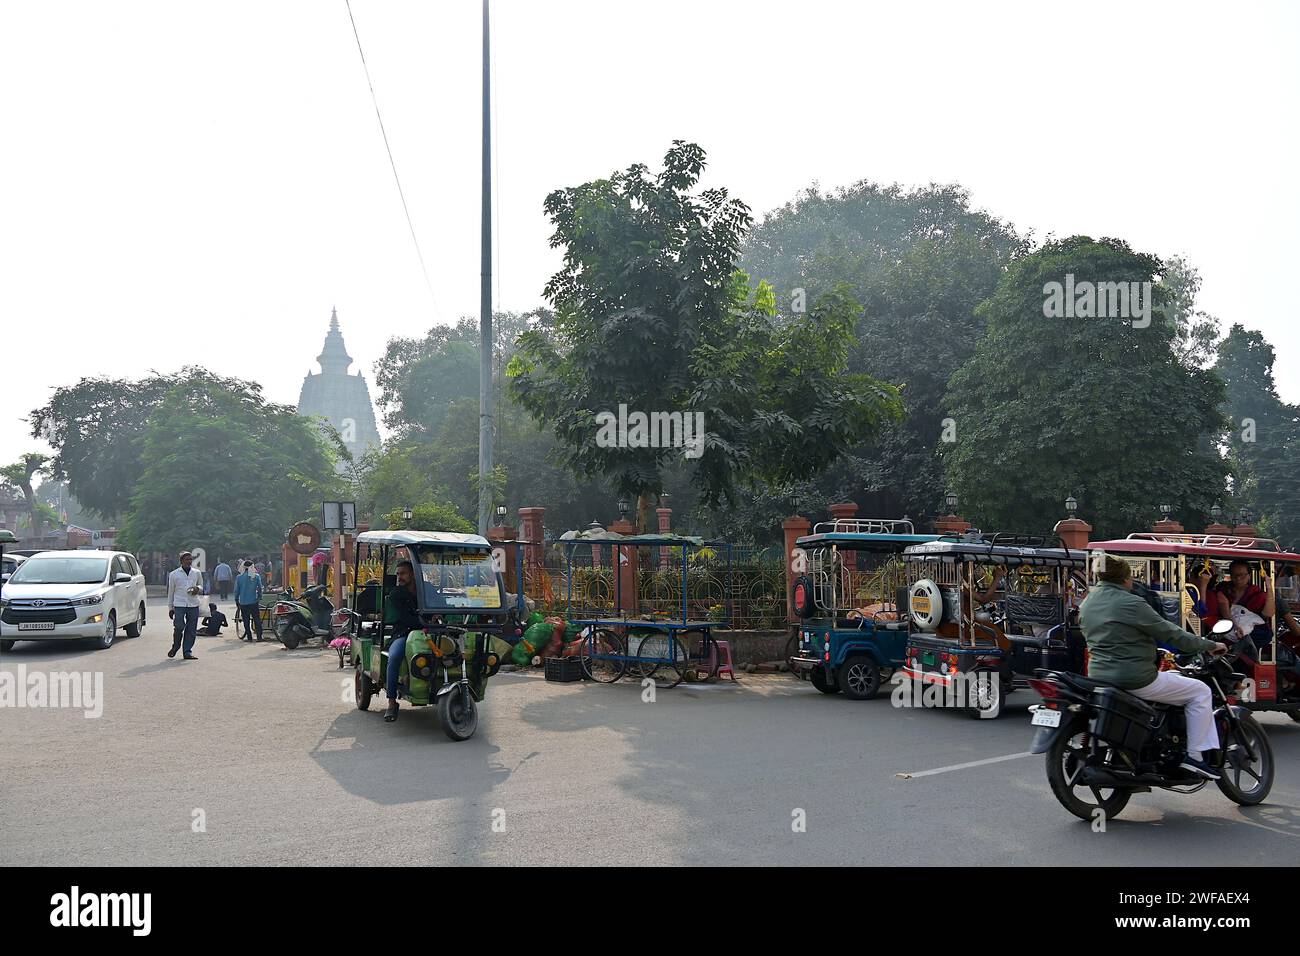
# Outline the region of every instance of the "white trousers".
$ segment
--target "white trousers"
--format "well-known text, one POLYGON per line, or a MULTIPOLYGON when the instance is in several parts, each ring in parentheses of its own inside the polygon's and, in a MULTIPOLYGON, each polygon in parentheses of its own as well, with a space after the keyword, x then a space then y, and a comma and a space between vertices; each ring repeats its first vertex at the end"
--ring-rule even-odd
POLYGON ((1129 692, 1144 700, 1172 704, 1180 704, 1185 707, 1189 755, 1199 759, 1204 751, 1218 748, 1219 742, 1213 718, 1212 694, 1209 686, 1201 681, 1186 677, 1173 671, 1161 671, 1153 682, 1129 692))

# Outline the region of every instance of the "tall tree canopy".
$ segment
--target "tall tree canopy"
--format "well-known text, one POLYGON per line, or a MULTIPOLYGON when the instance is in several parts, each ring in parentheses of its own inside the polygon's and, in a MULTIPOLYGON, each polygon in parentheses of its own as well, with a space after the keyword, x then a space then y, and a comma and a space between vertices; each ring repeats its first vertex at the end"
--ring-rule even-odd
POLYGON ((321 500, 331 497, 338 479, 329 445, 317 426, 290 407, 265 402, 257 385, 233 379, 196 375, 164 392, 145 429, 141 470, 120 535, 127 548, 174 550, 200 544, 214 554, 230 556, 258 552, 283 539, 287 528, 318 513, 321 500))
POLYGON ((953 376, 947 401, 956 429, 956 442, 948 446, 949 473, 967 515, 985 528, 1035 531, 1049 529, 1063 514, 1062 501, 1072 493, 1099 536, 1118 535, 1151 525, 1160 503, 1169 503, 1188 527, 1200 526, 1224 489, 1226 466, 1210 442, 1222 429, 1223 384, 1212 372, 1186 362, 1178 349, 1178 323, 1158 317, 1143 329, 1123 318, 1049 318, 1044 315, 1045 286, 1073 274, 1077 281, 1152 282, 1157 308, 1165 307, 1167 291, 1158 283, 1162 263, 1116 240, 1076 237, 1048 244, 1011 265, 992 298, 979 309, 987 328, 971 359, 953 376))
POLYGON ((1300 546, 1300 408, 1281 402, 1274 383, 1274 350, 1261 333, 1235 324, 1218 347, 1214 371, 1224 381, 1226 389, 1222 410, 1229 424, 1224 439, 1233 473, 1235 494, 1230 503, 1230 513, 1245 505, 1259 521, 1261 532, 1275 536, 1290 546, 1300 546))
POLYGON ((864 181, 828 194, 813 187, 767 216, 746 240, 743 265, 747 272, 773 283, 779 307, 788 314, 803 290, 811 298, 845 282, 864 309, 848 368, 899 385, 906 416, 834 464, 798 495, 816 506, 820 501, 852 498, 873 508, 925 517, 935 513, 943 495, 943 465, 937 450, 943 424, 942 400, 950 375, 966 361, 983 331, 976 307, 993 293, 1007 263, 1027 250, 1027 242, 1011 226, 983 212, 970 209, 968 192, 957 186, 931 186, 913 189, 864 181))
POLYGON ((639 520, 646 527, 653 496, 663 490, 665 471, 683 456, 681 447, 611 447, 597 440, 602 412, 702 413, 707 436, 690 472, 699 497, 707 505, 734 498, 738 489, 764 481, 785 482, 807 478, 898 413, 895 389, 846 368, 859 306, 841 290, 831 289, 805 313, 778 324, 770 286, 751 290, 737 267, 741 241, 751 219, 748 208, 719 187, 693 193, 706 164, 702 148, 676 140, 657 175, 640 163, 604 179, 551 193, 544 206, 555 228, 550 244, 564 251, 564 265, 545 288, 556 315, 553 330, 525 332, 509 369, 511 394, 558 437, 565 462, 579 474, 608 476, 619 492, 639 497, 639 520))

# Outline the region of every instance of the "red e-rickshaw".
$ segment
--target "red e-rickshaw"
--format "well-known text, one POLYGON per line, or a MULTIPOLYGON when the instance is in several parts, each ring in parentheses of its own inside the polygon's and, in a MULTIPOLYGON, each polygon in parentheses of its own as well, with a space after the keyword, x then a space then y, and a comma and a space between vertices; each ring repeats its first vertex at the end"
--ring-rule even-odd
MULTIPOLYGON (((1103 552, 1127 560, 1133 571, 1134 587, 1163 617, 1195 634, 1208 637, 1214 622, 1219 619, 1216 593, 1201 594, 1205 572, 1211 572, 1211 580, 1224 581, 1233 562, 1244 561, 1249 569, 1250 583, 1274 591, 1275 610, 1254 633, 1255 652, 1242 651, 1236 668, 1248 677, 1238 704, 1250 710, 1284 712, 1300 723, 1300 640, 1293 634, 1287 618, 1292 609, 1300 614, 1300 554, 1285 552, 1271 539, 1202 534, 1133 533, 1124 539, 1088 543, 1089 553, 1103 552)), ((1090 582, 1096 571, 1089 561, 1090 582)))

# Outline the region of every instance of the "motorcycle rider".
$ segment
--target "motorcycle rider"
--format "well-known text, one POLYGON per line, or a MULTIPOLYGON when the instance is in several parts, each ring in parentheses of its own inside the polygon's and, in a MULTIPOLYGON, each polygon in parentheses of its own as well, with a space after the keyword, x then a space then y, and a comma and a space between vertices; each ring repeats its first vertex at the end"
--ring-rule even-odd
POLYGON ((1187 754, 1179 766, 1208 779, 1217 780, 1220 775, 1203 761, 1204 751, 1218 748, 1219 742, 1213 718, 1211 689, 1206 683, 1172 672, 1157 669, 1157 642, 1187 653, 1207 651, 1217 655, 1227 652, 1226 645, 1198 637, 1158 615, 1145 600, 1133 593, 1132 569, 1124 559, 1101 553, 1094 558, 1101 562, 1097 583, 1081 606, 1080 622, 1090 654, 1088 677, 1121 688, 1144 700, 1181 705, 1185 707, 1188 738, 1187 754))

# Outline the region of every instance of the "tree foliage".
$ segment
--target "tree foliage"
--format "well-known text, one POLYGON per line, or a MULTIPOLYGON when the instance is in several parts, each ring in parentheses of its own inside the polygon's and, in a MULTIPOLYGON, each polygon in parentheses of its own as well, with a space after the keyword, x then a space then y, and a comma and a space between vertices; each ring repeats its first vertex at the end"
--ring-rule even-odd
POLYGON ((554 228, 551 245, 564 251, 563 266, 544 290, 556 314, 553 329, 526 331, 509 369, 511 395, 558 438, 560 459, 579 476, 608 478, 620 493, 639 497, 639 522, 646 527, 650 502, 664 488, 664 473, 681 459, 684 449, 668 447, 607 447, 597 442, 599 413, 615 413, 620 405, 644 413, 703 413, 706 433, 699 459, 688 465, 698 498, 710 507, 761 481, 788 481, 810 476, 898 411, 895 390, 846 368, 858 307, 842 290, 832 290, 805 315, 784 323, 774 321, 775 305, 769 286, 751 290, 736 268, 741 240, 751 220, 748 208, 719 187, 694 192, 706 163, 703 149, 676 140, 657 175, 639 163, 606 179, 552 192, 545 206, 554 228))
MULTIPOLYGON (((961 498, 964 513, 982 527, 1001 530, 1047 531, 1063 514, 1062 501, 1073 493, 1098 536, 1121 535, 1153 523, 1160 503, 1169 503, 1187 527, 1202 526, 1210 507, 1223 493, 1226 469, 1210 440, 1220 432, 1224 386, 1213 373, 1182 361, 1175 323, 1158 320, 1141 329, 1121 318, 1045 318, 1045 283, 1062 281, 1068 272, 1088 281, 1157 282, 1162 264, 1152 256, 1136 253, 1120 240, 1075 237, 1047 245, 1011 265, 992 298, 979 309, 987 330, 970 360, 952 378, 947 403, 956 426, 956 442, 948 447, 948 473, 961 498)), ((1158 284, 1154 286, 1157 307, 1166 305, 1168 291, 1158 284)))

